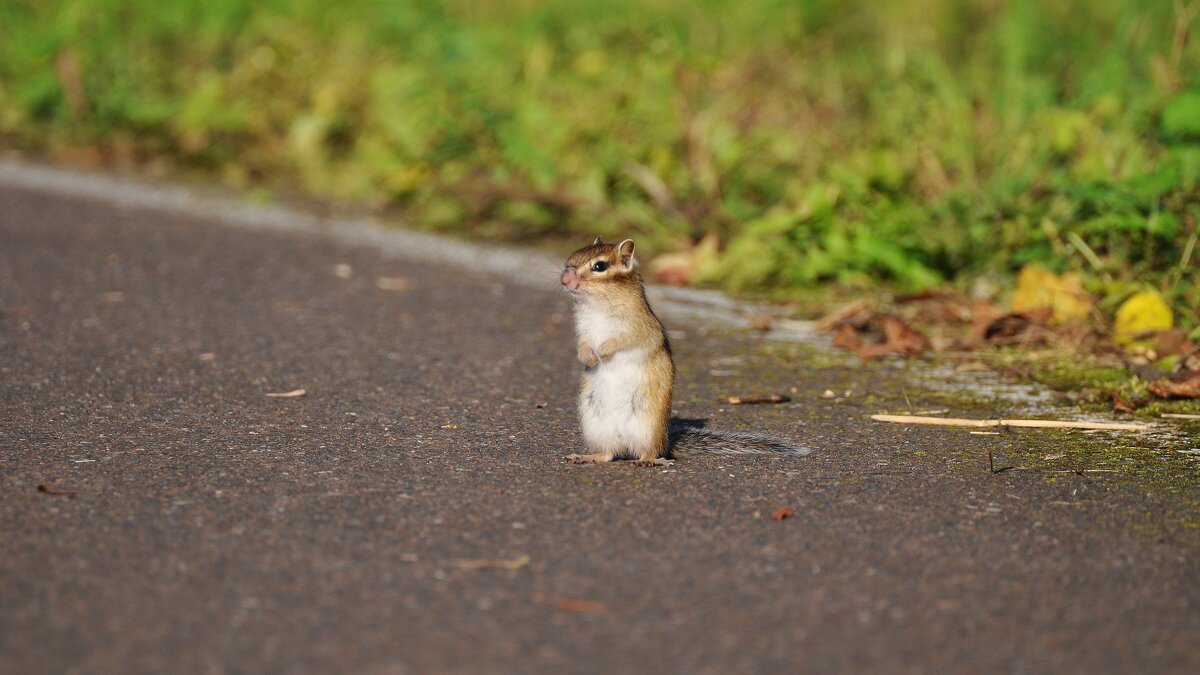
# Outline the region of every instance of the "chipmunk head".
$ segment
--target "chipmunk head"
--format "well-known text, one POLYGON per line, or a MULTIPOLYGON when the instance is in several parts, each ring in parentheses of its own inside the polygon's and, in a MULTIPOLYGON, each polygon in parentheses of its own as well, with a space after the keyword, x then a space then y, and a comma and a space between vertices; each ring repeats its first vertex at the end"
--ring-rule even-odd
POLYGON ((568 258, 560 278, 562 285, 575 299, 602 296, 640 288, 641 281, 634 256, 635 245, 632 239, 627 239, 616 245, 604 243, 599 236, 593 243, 574 252, 568 258))

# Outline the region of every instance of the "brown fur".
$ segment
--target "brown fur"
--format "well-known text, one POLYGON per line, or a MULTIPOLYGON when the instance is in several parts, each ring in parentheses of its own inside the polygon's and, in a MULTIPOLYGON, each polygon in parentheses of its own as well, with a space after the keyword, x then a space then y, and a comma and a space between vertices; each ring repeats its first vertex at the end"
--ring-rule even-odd
MULTIPOLYGON (((675 369, 668 339, 662 324, 652 310, 645 295, 641 274, 633 260, 633 241, 627 240, 619 245, 605 244, 598 239, 592 245, 581 248, 570 255, 564 267, 578 271, 580 292, 589 297, 590 302, 602 302, 621 325, 616 335, 595 346, 589 345, 582 335, 578 341, 578 355, 580 362, 590 369, 619 351, 630 349, 644 349, 647 353, 641 390, 634 395, 645 403, 645 414, 652 417, 654 442, 651 447, 627 448, 627 452, 635 454, 640 462, 660 464, 669 454, 668 424, 671 408, 675 369), (591 269, 597 261, 604 261, 609 267, 601 273, 591 269)), ((614 457, 612 453, 599 452, 588 455, 571 455, 571 461, 594 462, 611 461, 614 457)), ((581 398, 586 397, 589 385, 586 373, 581 377, 581 398)))

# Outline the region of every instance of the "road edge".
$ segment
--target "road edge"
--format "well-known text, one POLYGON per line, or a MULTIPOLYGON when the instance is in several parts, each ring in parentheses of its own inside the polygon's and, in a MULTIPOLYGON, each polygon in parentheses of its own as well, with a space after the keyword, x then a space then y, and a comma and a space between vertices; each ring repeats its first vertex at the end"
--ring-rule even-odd
MULTIPOLYGON (((554 291, 561 262, 542 252, 518 247, 473 243, 445 236, 397 228, 372 217, 324 217, 284 204, 255 204, 232 196, 212 194, 202 189, 101 172, 85 171, 4 158, 0 160, 0 186, 86 199, 130 209, 164 212, 211 220, 226 226, 253 231, 295 233, 325 238, 347 246, 373 248, 386 257, 418 261, 435 260, 458 268, 491 274, 528 287, 554 291)), ((647 292, 659 313, 678 321, 702 320, 721 327, 750 328, 756 315, 770 314, 766 308, 742 302, 718 291, 649 285, 647 292)), ((785 320, 772 322, 772 337, 804 341, 814 335, 811 322, 785 320)))

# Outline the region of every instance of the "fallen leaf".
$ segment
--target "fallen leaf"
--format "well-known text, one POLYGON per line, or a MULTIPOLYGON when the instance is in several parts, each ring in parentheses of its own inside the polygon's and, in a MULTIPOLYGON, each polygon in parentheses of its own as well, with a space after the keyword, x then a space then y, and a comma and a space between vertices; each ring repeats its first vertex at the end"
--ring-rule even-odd
POLYGON ((786 507, 781 507, 772 513, 772 519, 779 521, 794 517, 795 514, 792 508, 786 507))
POLYGON ((64 496, 72 500, 76 495, 74 491, 55 488, 47 484, 37 484, 37 491, 44 494, 56 496, 64 496))
POLYGON ((772 327, 772 319, 770 315, 763 313, 753 313, 746 316, 751 328, 760 332, 769 332, 772 327))
POLYGON ((599 602, 580 599, 568 598, 549 598, 542 593, 535 593, 533 602, 548 606, 559 611, 571 613, 582 613, 586 612, 595 613, 602 613, 607 612, 607 606, 599 602))
POLYGON ((661 284, 686 286, 690 284, 694 271, 694 255, 689 251, 664 253, 654 257, 648 266, 651 278, 661 284))
POLYGON ((1175 328, 1169 330, 1159 331, 1154 337, 1154 350, 1159 357, 1188 355, 1197 350, 1197 345, 1188 339, 1187 333, 1181 329, 1175 328))
POLYGON ((929 340, 922 334, 914 330, 898 317, 889 315, 880 318, 880 325, 884 338, 882 343, 864 345, 858 349, 858 356, 865 360, 892 354, 909 357, 918 355, 929 349, 929 340))
POLYGON ((1026 265, 1019 273, 1011 304, 1013 311, 1017 313, 1024 313, 1048 308, 1055 323, 1061 324, 1084 319, 1090 314, 1092 305, 1091 297, 1084 288, 1078 276, 1073 274, 1056 275, 1051 271, 1036 265, 1026 265))
POLYGON ((1112 401, 1112 413, 1130 413, 1135 411, 1138 406, 1134 403, 1124 398, 1119 394, 1114 393, 1112 401))
POLYGON ((1048 333, 1044 328, 1053 315, 1050 307, 1021 312, 1001 313, 981 313, 974 321, 968 341, 968 345, 1001 345, 1043 343, 1048 340, 1048 333))
POLYGON ((862 346, 862 339, 857 329, 851 325, 847 324, 843 324, 837 328, 832 343, 834 347, 848 351, 856 351, 862 346))
POLYGON ((782 395, 768 395, 766 396, 753 397, 745 396, 732 396, 719 400, 722 402, 737 405, 760 404, 774 404, 783 403, 791 401, 790 397, 782 395))
POLYGON ((407 278, 399 277, 378 277, 375 282, 376 287, 381 290, 397 292, 406 290, 410 287, 410 282, 407 278))
POLYGON ((1151 383, 1148 388, 1149 393, 1160 398, 1170 399, 1174 398, 1191 399, 1200 398, 1200 370, 1186 374, 1182 379, 1173 379, 1163 378, 1151 383))
POLYGON ((532 559, 527 555, 521 555, 511 560, 501 559, 481 559, 460 561, 457 563, 460 569, 467 571, 482 569, 494 569, 517 570, 527 565, 532 559))
POLYGON ((865 327, 874 316, 873 303, 865 299, 847 304, 831 312, 817 321, 815 328, 820 331, 831 331, 847 325, 857 328, 865 327))
POLYGON ((1117 310, 1113 328, 1114 339, 1118 344, 1130 345, 1149 335, 1173 328, 1173 315, 1169 306, 1160 294, 1150 291, 1135 294, 1126 300, 1117 310))
POLYGON ((1177 365, 1177 372, 1200 371, 1200 349, 1196 349, 1182 358, 1177 365))
POLYGON ((279 392, 281 393, 272 392, 266 393, 265 396, 271 398, 299 398, 305 396, 307 392, 305 389, 296 389, 286 392, 279 392))

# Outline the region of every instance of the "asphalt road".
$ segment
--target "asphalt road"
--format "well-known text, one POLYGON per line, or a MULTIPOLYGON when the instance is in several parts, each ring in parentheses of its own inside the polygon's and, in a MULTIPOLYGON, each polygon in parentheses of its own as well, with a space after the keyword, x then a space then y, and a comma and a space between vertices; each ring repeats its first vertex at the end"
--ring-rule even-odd
POLYGON ((940 429, 872 425, 863 416, 904 386, 899 379, 764 346, 757 335, 671 324, 682 372, 677 413, 719 427, 763 430, 811 445, 813 455, 792 459, 685 456, 668 469, 564 465, 558 457, 580 448, 572 405, 577 370, 567 304, 548 273, 544 289, 427 260, 402 260, 309 234, 250 232, 196 218, 0 187, 0 672, 364 672, 1200 672, 1200 545, 1194 531, 1169 525, 1187 515, 1186 505, 1105 474, 988 473, 984 444, 1024 442, 940 429), (793 391, 795 401, 781 406, 721 407, 718 395, 793 391), (849 402, 821 398, 825 388, 858 392, 849 402), (265 396, 304 388, 301 399, 265 396))

